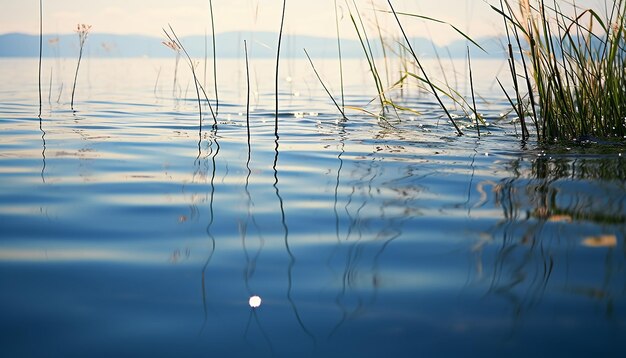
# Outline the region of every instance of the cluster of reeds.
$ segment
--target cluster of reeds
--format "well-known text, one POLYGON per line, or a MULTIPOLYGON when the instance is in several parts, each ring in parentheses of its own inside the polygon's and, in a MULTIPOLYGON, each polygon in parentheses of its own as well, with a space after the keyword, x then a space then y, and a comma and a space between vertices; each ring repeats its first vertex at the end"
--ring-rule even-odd
POLYGON ((530 134, 526 120, 530 120, 534 126, 538 140, 543 141, 582 139, 591 137, 622 138, 626 135, 626 3, 622 0, 607 3, 604 15, 592 9, 581 9, 573 5, 566 10, 555 0, 549 4, 542 0, 533 1, 520 0, 513 4, 507 0, 500 0, 500 8, 492 6, 503 18, 509 40, 508 47, 509 61, 516 99, 509 98, 522 125, 523 137, 527 138, 530 134))

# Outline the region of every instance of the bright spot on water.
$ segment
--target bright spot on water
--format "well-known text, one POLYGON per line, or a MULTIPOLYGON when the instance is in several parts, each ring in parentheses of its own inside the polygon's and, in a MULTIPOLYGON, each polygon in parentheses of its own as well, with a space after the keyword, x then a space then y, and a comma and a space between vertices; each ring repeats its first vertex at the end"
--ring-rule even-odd
POLYGON ((259 308, 262 302, 262 301, 260 297, 255 295, 256 296, 251 296, 249 299, 249 303, 250 307, 255 308, 259 308))

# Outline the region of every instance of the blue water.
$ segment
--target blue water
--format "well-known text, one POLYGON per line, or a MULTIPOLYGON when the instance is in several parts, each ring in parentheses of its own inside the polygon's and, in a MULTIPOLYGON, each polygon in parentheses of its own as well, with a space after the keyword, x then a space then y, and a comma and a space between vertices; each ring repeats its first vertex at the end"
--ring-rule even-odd
MULTIPOLYGON (((199 129, 195 92, 186 67, 179 67, 178 87, 172 87, 173 60, 86 60, 76 93, 75 113, 68 108, 72 60, 48 60, 44 80, 42 116, 39 120, 35 60, 1 60, 0 77, 0 355, 8 357, 214 357, 549 356, 623 356, 626 352, 626 247, 626 169, 621 146, 580 145, 545 147, 521 142, 510 116, 501 119, 508 106, 485 76, 480 109, 490 126, 481 126, 482 138, 460 109, 454 111, 467 135, 459 138, 430 97, 407 88, 404 101, 424 114, 392 114, 387 121, 350 109, 343 120, 303 61, 285 63, 281 84, 279 138, 275 139, 272 61, 257 61, 251 94, 250 142, 246 124, 245 79, 239 59, 223 65, 217 126, 205 103, 203 127, 199 129), (258 294, 262 306, 253 309, 247 300, 258 294)), ((347 104, 377 111, 368 78, 361 75, 363 63, 355 61, 348 66, 347 104)), ((319 62, 338 93, 331 62, 319 62)))

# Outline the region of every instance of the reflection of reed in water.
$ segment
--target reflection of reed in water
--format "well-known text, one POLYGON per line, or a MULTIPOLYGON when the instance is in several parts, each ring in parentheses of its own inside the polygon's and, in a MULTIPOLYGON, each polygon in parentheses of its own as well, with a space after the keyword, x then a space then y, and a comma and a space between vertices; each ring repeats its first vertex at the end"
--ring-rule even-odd
POLYGON ((346 128, 340 121, 340 145, 337 157, 339 164, 335 186, 334 204, 336 244, 327 262, 340 284, 340 288, 335 298, 335 304, 342 314, 330 332, 328 338, 332 337, 349 321, 357 318, 376 302, 382 282, 379 265, 381 257, 390 244, 402 234, 403 222, 411 216, 404 213, 387 213, 399 207, 404 208, 410 207, 409 201, 415 198, 405 190, 394 191, 390 182, 379 183, 384 180, 384 168, 377 162, 379 151, 394 150, 396 148, 378 147, 373 153, 354 162, 354 168, 344 176, 353 179, 340 186, 344 164, 346 128), (347 226, 342 234, 340 212, 336 209, 339 205, 339 187, 350 187, 343 209, 347 226), (380 205, 380 200, 376 196, 381 195, 381 188, 390 190, 396 194, 396 198, 387 200, 386 205, 380 205), (336 258, 340 257, 339 264, 343 266, 340 274, 333 270, 331 264, 336 258))
POLYGON ((291 249, 289 243, 289 229, 287 225, 283 199, 280 193, 279 186, 278 187, 279 181, 278 170, 277 166, 279 158, 279 138, 276 134, 275 141, 275 153, 273 165, 272 167, 274 172, 274 182, 273 186, 275 190, 276 196, 279 202, 279 207, 281 215, 281 223, 283 230, 283 238, 285 249, 289 257, 289 262, 287 272, 288 281, 287 292, 287 299, 290 304, 295 317, 303 332, 310 337, 315 348, 317 346, 316 338, 306 326, 303 321, 297 306, 292 296, 292 290, 293 286, 292 277, 293 269, 296 263, 296 258, 291 249))
POLYGON ((42 159, 42 166, 40 175, 43 183, 46 183, 45 177, 46 161, 46 141, 45 139, 46 133, 43 128, 43 121, 40 114, 39 119, 39 127, 40 131, 42 134, 41 138, 42 140, 42 153, 41 151, 42 159))
MULTIPOLYGON (((214 127, 212 134, 214 138, 213 142, 216 144, 216 150, 210 155, 212 164, 212 169, 210 182, 209 213, 210 217, 206 229, 206 233, 210 241, 210 246, 209 251, 201 272, 202 303, 203 303, 204 316, 203 329, 208 319, 206 285, 206 271, 215 252, 216 245, 216 241, 212 231, 212 227, 215 219, 214 210, 215 185, 216 165, 216 158, 220 150, 220 146, 218 140, 217 127, 214 127)), ((212 153, 212 143, 209 141, 209 147, 212 153)))
POLYGON ((509 162, 509 169, 515 176, 497 182, 479 182, 477 189, 483 194, 482 206, 488 199, 487 188, 491 187, 494 204, 502 209, 503 217, 489 232, 482 234, 482 240, 472 249, 478 258, 478 274, 486 265, 490 279, 490 292, 509 299, 515 308, 515 314, 520 315, 540 302, 547 289, 558 289, 570 293, 583 295, 604 302, 607 314, 611 312, 612 303, 616 296, 623 295, 619 282, 625 278, 619 268, 625 264, 624 256, 619 254, 617 249, 619 242, 623 243, 626 230, 626 185, 623 180, 626 174, 626 167, 622 160, 605 156, 585 158, 538 158, 528 169, 520 159, 509 162), (594 261, 588 262, 588 257, 597 258, 598 249, 606 249, 606 254, 601 271, 602 279, 595 281, 586 281, 571 273, 591 265, 595 270, 594 261), (487 252, 496 239, 502 239, 490 265, 483 264, 491 260, 487 252), (567 278, 565 282, 551 282, 557 273, 567 278), (579 255, 584 255, 585 263, 575 261, 579 255))

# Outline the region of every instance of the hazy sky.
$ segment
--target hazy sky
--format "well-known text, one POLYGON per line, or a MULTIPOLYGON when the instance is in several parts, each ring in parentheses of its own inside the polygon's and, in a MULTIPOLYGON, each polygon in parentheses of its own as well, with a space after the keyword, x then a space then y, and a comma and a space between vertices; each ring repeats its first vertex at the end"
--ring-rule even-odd
MULTIPOLYGON (((77 23, 92 24, 92 32, 109 33, 125 33, 161 36, 161 28, 171 24, 179 35, 203 34, 210 30, 208 0, 108 0, 104 1, 90 0, 43 0, 44 33, 57 34, 72 32, 77 23)), ((485 0, 392 0, 397 11, 417 13, 450 22, 475 37, 498 34, 501 25, 485 0)), ((239 30, 278 31, 282 0, 213 0, 216 32, 239 30)), ((334 13, 334 0, 287 0, 287 11, 285 25, 286 32, 293 34, 305 34, 335 36, 334 13)), ((0 33, 18 32, 38 34, 39 1, 35 0, 22 1, 0 0, 0 33)), ((430 37, 440 43, 446 43, 458 36, 445 26, 433 24, 426 26, 419 20, 404 18, 403 23, 408 31, 415 35, 430 37)), ((355 0, 369 22, 374 22, 372 8, 388 10, 387 0, 371 0, 355 0)), ((396 30, 396 26, 389 14, 380 12, 378 21, 383 29, 396 30)), ((349 18, 342 19, 342 36, 355 37, 349 18)), ((345 9, 345 0, 337 0, 338 4, 345 9)))

